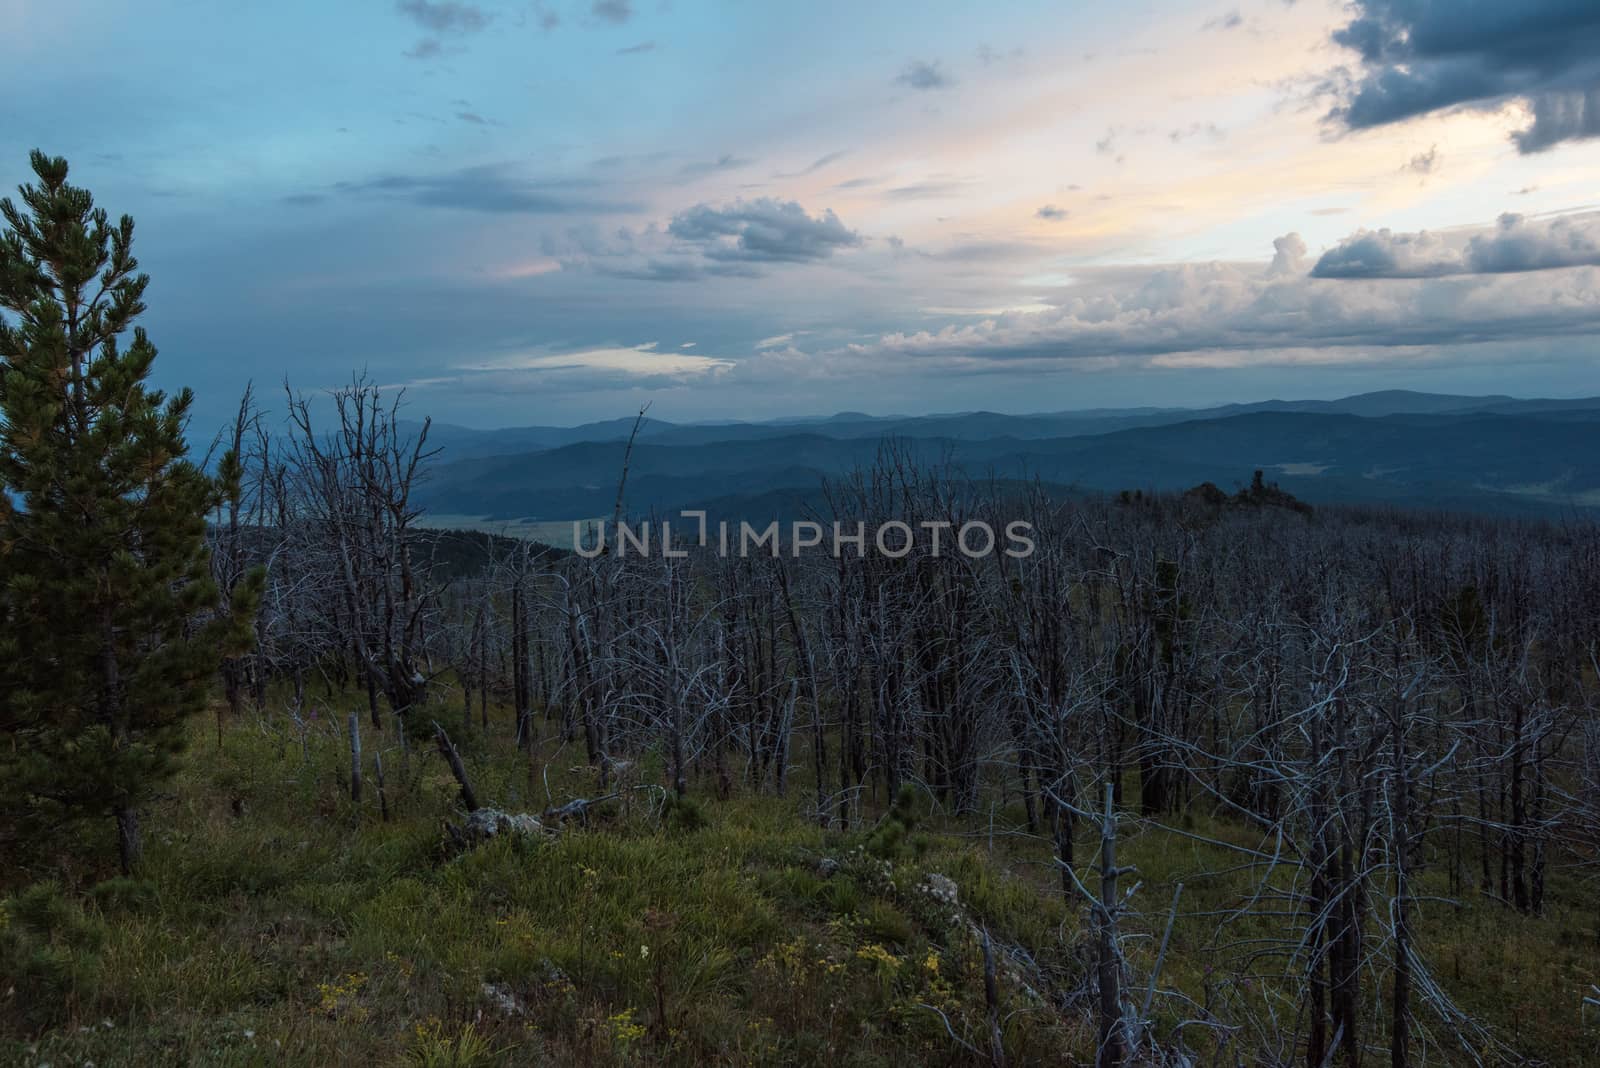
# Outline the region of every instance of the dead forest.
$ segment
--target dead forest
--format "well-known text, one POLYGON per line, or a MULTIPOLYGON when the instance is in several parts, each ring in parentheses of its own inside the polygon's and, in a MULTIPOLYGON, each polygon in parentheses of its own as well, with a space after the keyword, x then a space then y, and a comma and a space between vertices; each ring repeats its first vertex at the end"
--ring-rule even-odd
MULTIPOLYGON (((829 484, 830 519, 1030 523, 1035 549, 1028 557, 775 551, 730 558, 686 541, 682 555, 579 555, 483 534, 443 539, 419 528, 414 494, 433 457, 426 435, 403 428, 397 401, 360 380, 335 395, 331 421, 291 394, 288 422, 271 425, 248 395, 231 434, 244 468, 239 492, 216 517, 214 563, 224 590, 251 565, 268 567, 253 651, 225 662, 223 717, 301 722, 326 694, 363 692, 366 715, 349 724, 356 792, 380 745, 451 760, 471 809, 473 769, 452 743, 490 730, 489 704, 513 708, 516 727, 488 744, 526 752, 529 783, 542 775, 535 742, 559 737, 593 773, 593 798, 611 794, 647 753, 660 761, 660 792, 712 804, 738 790, 787 797, 817 824, 843 829, 887 826, 901 797, 995 833, 1048 841, 1058 874, 1053 890, 1085 914, 1095 936, 1061 1006, 1097 1021, 1100 1065, 1201 1062, 1204 1050, 1233 1062, 1329 1065, 1493 1059, 1500 1038, 1453 1002, 1415 916, 1487 900, 1513 925, 1540 913, 1557 879, 1592 886, 1600 826, 1600 530, 1590 521, 1536 523, 1370 509, 1293 507, 1262 483, 1237 495, 1071 497, 909 464, 887 443, 877 464, 829 484), (1196 911, 1182 890, 1155 902, 1117 858, 1119 842, 1153 825, 1221 847, 1251 888, 1228 907, 1206 911, 1216 988, 1204 1002, 1163 983, 1161 956, 1131 961, 1129 939, 1150 939, 1196 911), (1232 826, 1226 841, 1187 830, 1196 811, 1232 826)), ((613 520, 628 518, 624 483, 613 520)))

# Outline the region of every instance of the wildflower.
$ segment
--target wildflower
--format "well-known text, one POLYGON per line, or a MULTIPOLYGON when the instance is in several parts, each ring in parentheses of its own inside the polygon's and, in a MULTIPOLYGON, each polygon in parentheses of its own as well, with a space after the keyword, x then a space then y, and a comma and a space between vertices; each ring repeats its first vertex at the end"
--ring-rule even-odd
POLYGON ((633 1020, 635 1009, 630 1007, 612 1015, 608 1019, 614 1040, 621 1045, 626 1045, 644 1036, 647 1029, 633 1020))
POLYGON ((873 962, 886 969, 896 969, 901 963, 900 959, 891 953, 881 945, 877 943, 870 943, 856 950, 856 956, 861 959, 873 962))

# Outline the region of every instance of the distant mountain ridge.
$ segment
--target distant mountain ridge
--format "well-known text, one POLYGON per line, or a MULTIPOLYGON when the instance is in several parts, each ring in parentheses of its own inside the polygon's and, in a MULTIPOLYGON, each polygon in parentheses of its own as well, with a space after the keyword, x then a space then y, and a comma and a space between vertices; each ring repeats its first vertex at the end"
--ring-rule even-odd
MULTIPOLYGON (((824 479, 870 463, 888 438, 923 463, 952 462, 973 477, 1040 480, 1068 491, 1111 492, 1125 488, 1182 489, 1209 481, 1226 489, 1244 484, 1258 467, 1296 496, 1312 502, 1366 501, 1471 511, 1536 514, 1600 513, 1600 398, 1528 399, 1383 391, 1328 401, 1267 401, 1194 410, 1141 408, 1012 415, 983 411, 899 418, 848 412, 813 419, 762 423, 675 424, 649 418, 641 425, 630 468, 626 505, 635 513, 671 510, 711 500, 726 512, 772 507, 777 500, 808 500, 824 479)), ((432 512, 467 517, 556 521, 610 514, 632 418, 569 427, 526 427, 484 431, 435 423, 429 440, 441 449, 437 470, 418 495, 432 512)))

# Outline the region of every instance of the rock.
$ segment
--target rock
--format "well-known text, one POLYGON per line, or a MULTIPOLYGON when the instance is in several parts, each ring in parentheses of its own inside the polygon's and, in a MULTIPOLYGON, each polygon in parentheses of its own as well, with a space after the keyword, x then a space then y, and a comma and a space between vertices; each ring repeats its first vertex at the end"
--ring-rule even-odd
POLYGON ((482 996, 502 1015, 508 1017, 524 1016, 526 1010, 521 1001, 509 987, 504 984, 484 982, 481 987, 482 996))
POLYGON ((960 908, 957 884, 949 878, 939 873, 929 873, 922 882, 923 891, 940 902, 953 908, 960 908))
POLYGON ((521 837, 530 837, 544 833, 544 825, 535 817, 523 813, 514 814, 491 808, 480 808, 469 814, 465 826, 465 835, 469 840, 480 841, 506 834, 521 837))
POLYGON ((824 857, 816 864, 816 869, 818 876, 824 879, 830 878, 840 870, 840 863, 831 857, 824 857))

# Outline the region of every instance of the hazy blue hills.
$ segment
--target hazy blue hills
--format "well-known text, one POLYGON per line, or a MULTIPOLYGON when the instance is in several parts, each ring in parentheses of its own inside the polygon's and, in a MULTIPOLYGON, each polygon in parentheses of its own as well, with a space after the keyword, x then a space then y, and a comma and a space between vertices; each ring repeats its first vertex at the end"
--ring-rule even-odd
MULTIPOLYGON (((570 427, 532 426, 484 430, 437 422, 433 423, 429 432, 429 445, 442 450, 440 459, 448 461, 478 457, 513 454, 549 449, 580 442, 625 441, 633 428, 634 418, 620 418, 570 427)), ((673 428, 672 424, 646 418, 641 426, 640 435, 646 437, 673 428)), ((407 422, 403 426, 415 431, 418 424, 407 422)))
MULTIPOLYGON (((1271 401, 1198 410, 1136 409, 1013 415, 984 412, 882 418, 853 413, 761 423, 683 424, 646 420, 634 449, 626 499, 630 512, 667 511, 708 503, 721 514, 784 517, 815 503, 822 479, 871 463, 888 438, 923 464, 950 462, 973 478, 1036 479, 1066 491, 1111 492, 1123 489, 1183 489, 1206 480, 1230 489, 1258 470, 1309 502, 1376 502, 1471 511, 1543 514, 1600 510, 1600 399, 1534 400, 1385 391, 1330 401, 1271 401)), ((421 494, 424 505, 437 514, 549 522, 611 514, 631 418, 570 427, 528 427, 486 431, 435 425, 430 440, 441 449, 438 467, 421 494)))

